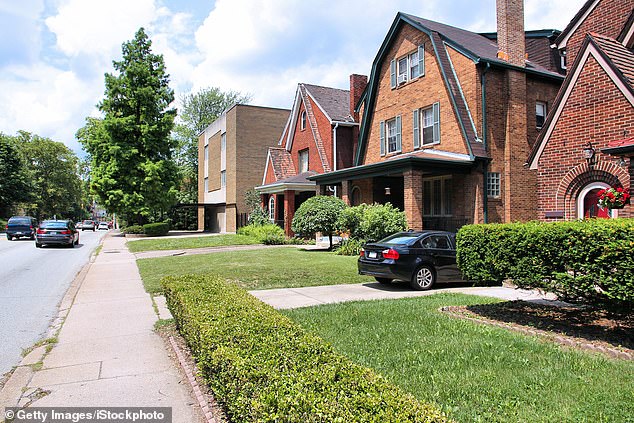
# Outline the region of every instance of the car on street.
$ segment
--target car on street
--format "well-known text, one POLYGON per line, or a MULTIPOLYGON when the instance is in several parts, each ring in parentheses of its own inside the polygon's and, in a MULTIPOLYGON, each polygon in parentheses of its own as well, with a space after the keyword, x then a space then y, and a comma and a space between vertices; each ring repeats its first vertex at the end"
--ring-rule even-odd
POLYGON ((86 230, 86 229, 90 230, 95 231, 96 227, 96 225, 95 221, 91 220, 83 220, 82 224, 81 222, 81 227, 82 231, 86 230))
POLYGON ((98 226, 98 230, 109 230, 110 228, 108 222, 99 222, 98 226))
POLYGON ((70 220, 46 220, 40 224, 36 232, 35 244, 38 249, 46 245, 63 245, 71 248, 79 244, 79 233, 73 222, 70 220))
POLYGON ((37 221, 35 218, 28 216, 12 216, 8 221, 5 229, 7 238, 10 242, 14 238, 18 239, 21 237, 27 237, 31 239, 35 239, 35 234, 37 227, 37 221))
POLYGON ((438 282, 465 282, 456 264, 456 242, 454 233, 442 231, 397 232, 377 242, 365 244, 361 251, 358 261, 358 274, 373 276, 378 282, 386 284, 396 280, 408 281, 413 289, 420 290, 427 290, 431 288, 438 282))

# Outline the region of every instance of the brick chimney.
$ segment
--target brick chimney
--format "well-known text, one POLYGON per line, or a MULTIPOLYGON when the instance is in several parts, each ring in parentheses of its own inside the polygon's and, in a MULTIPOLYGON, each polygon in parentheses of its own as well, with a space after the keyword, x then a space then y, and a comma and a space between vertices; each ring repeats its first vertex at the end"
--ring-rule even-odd
POLYGON ((525 67, 525 41, 524 18, 524 4, 523 0, 496 0, 497 24, 497 28, 498 58, 506 61, 513 65, 525 67))
POLYGON ((368 77, 364 75, 352 74, 350 77, 350 115, 354 118, 355 122, 359 121, 358 113, 355 113, 354 109, 367 85, 368 77))

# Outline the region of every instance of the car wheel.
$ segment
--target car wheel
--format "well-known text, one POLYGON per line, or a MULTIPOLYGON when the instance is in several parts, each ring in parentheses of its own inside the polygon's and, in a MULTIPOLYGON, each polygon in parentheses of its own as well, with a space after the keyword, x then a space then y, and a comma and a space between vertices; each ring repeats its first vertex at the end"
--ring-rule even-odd
POLYGON ((391 283, 393 279, 387 278, 375 277, 375 280, 380 283, 383 284, 389 284, 391 283))
POLYGON ((36 248, 42 248, 42 244, 37 242, 35 244, 36 248))
POLYGON ((75 245, 79 245, 79 238, 78 236, 76 242, 75 240, 75 245))
POLYGON ((35 240, 35 235, 31 235, 30 238, 30 240, 35 240))
POLYGON ((10 241, 12 240, 12 236, 8 235, 7 236, 7 240, 10 241))
POLYGON ((435 283, 436 279, 436 275, 432 267, 426 265, 422 265, 415 271, 410 282, 411 287, 416 290, 429 290, 435 283))

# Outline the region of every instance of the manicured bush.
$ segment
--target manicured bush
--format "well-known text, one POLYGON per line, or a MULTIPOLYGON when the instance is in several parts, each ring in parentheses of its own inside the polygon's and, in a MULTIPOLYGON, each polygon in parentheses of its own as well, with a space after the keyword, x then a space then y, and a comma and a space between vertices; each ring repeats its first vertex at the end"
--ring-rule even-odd
POLYGON ((249 236, 256 239, 258 242, 269 245, 280 245, 285 243, 285 234, 283 229, 277 225, 269 223, 263 225, 255 224, 251 224, 243 227, 238 230, 238 234, 249 236))
POLYGON ((457 237, 457 259, 460 270, 467 278, 476 282, 500 282, 508 278, 521 288, 540 288, 556 294, 564 300, 608 307, 621 307, 634 305, 634 256, 632 252, 634 245, 634 219, 593 219, 581 221, 546 223, 535 222, 504 224, 470 225, 460 228, 457 237))
POLYGON ((145 234, 149 236, 163 236, 167 235, 170 229, 170 224, 167 222, 160 222, 158 223, 152 223, 143 225, 143 229, 145 234))
POLYGON ((331 346, 317 336, 303 330, 300 326, 243 290, 214 276, 189 275, 178 277, 167 277, 162 280, 168 304, 178 328, 190 347, 203 376, 232 422, 442 422, 447 420, 435 407, 422 404, 371 370, 356 364, 335 351, 331 346))
POLYGON ((359 226, 359 230, 365 240, 370 240, 377 241, 387 236, 396 232, 407 230, 408 227, 405 213, 394 207, 389 203, 384 204, 374 204, 369 206, 365 209, 359 226))
POLYGON ((365 239, 365 235, 360 228, 365 212, 370 206, 364 203, 363 204, 346 208, 340 213, 337 224, 343 231, 348 233, 350 238, 357 239, 365 239))
POLYGON ((123 229, 122 232, 126 234, 145 234, 143 226, 139 225, 131 225, 133 226, 128 226, 123 229))
POLYGON ((309 198, 301 204, 295 213, 292 223, 292 230, 297 234, 304 237, 314 236, 318 232, 329 236, 330 248, 332 248, 332 237, 333 233, 339 230, 338 221, 339 215, 348 206, 340 199, 333 196, 324 196, 320 195, 309 198))

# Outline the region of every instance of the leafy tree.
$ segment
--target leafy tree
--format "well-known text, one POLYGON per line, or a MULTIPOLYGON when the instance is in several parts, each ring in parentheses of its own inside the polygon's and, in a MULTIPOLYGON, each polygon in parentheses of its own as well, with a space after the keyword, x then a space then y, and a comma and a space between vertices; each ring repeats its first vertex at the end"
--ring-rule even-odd
POLYGON ((99 198, 107 210, 125 216, 127 220, 142 223, 150 219, 163 218, 164 214, 176 201, 177 167, 172 157, 176 142, 169 136, 174 124, 176 109, 169 108, 174 98, 165 69, 163 56, 151 53, 151 41, 141 27, 132 41, 122 44, 122 61, 112 61, 116 74, 105 74, 105 99, 98 105, 104 119, 88 118, 85 127, 78 131, 77 137, 91 157, 91 189, 99 198))
POLYGON ((24 159, 21 154, 15 137, 8 136, 0 133, 0 216, 8 217, 15 209, 18 203, 23 203, 28 201, 31 197, 33 187, 24 159))
POLYGON ((26 170, 32 182, 31 196, 28 203, 22 206, 26 211, 39 219, 56 216, 77 219, 82 217, 82 184, 79 174, 79 160, 73 152, 61 142, 56 142, 21 130, 16 138, 19 142, 21 154, 26 164, 26 170))
POLYGON ((302 236, 312 236, 319 232, 329 235, 329 248, 332 249, 332 237, 333 233, 340 229, 338 223, 339 216, 347 206, 341 199, 333 196, 314 196, 305 201, 297 210, 292 221, 292 230, 296 233, 302 236))
POLYGON ((341 229, 349 232, 350 238, 363 241, 376 241, 396 232, 407 230, 408 227, 405 213, 389 203, 383 204, 376 203, 371 205, 363 204, 345 209, 341 214, 338 223, 341 229))

